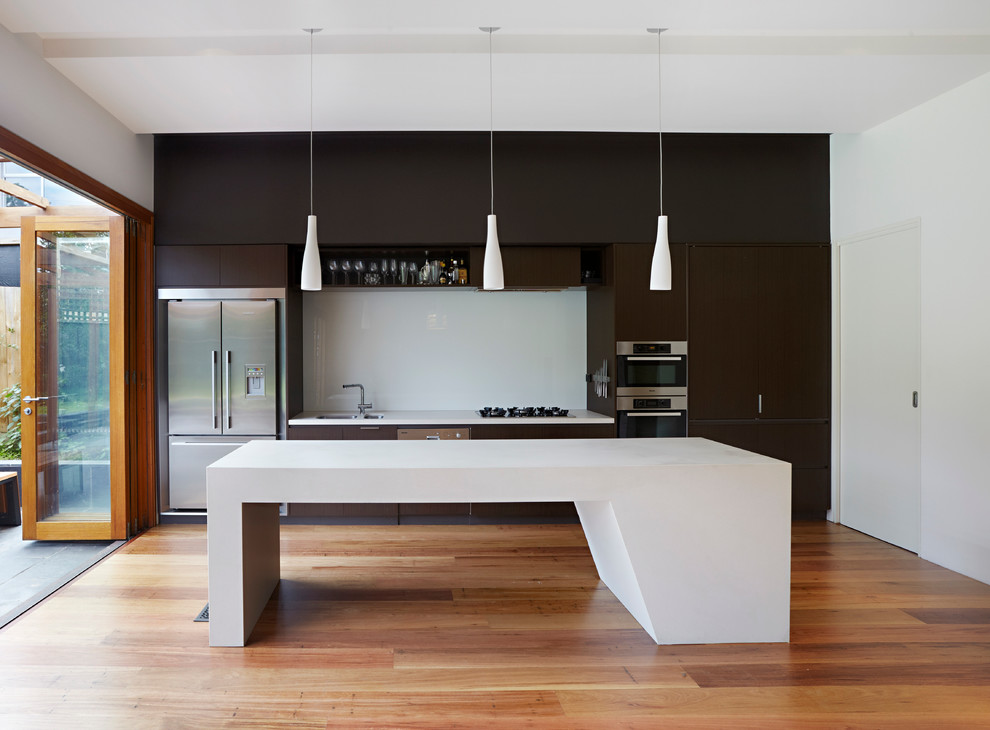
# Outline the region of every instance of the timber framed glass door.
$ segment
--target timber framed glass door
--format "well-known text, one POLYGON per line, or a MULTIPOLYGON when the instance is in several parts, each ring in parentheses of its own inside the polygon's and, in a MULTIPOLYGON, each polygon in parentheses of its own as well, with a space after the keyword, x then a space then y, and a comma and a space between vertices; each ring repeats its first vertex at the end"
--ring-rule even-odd
POLYGON ((22 361, 22 478, 24 539, 121 539, 127 537, 124 418, 124 218, 119 216, 79 218, 51 217, 22 218, 21 231, 22 361))

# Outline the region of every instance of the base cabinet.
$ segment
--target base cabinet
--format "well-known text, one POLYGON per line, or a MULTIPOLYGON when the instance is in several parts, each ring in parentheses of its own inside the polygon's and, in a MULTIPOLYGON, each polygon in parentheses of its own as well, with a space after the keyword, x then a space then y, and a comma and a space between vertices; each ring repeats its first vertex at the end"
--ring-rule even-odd
MULTIPOLYGON (((394 524, 398 522, 399 505, 394 503, 376 504, 333 503, 288 503, 286 516, 298 518, 323 518, 350 522, 383 524, 394 524)), ((397 438, 397 428, 393 426, 329 426, 289 426, 288 431, 288 440, 393 440, 397 438)))
POLYGON ((782 422, 768 421, 716 422, 693 421, 689 423, 689 436, 706 438, 791 463, 792 467, 792 515, 797 518, 823 519, 831 505, 830 456, 829 426, 827 422, 782 422))
MULTIPOLYGON (((288 517, 325 519, 334 521, 396 524, 401 523, 452 523, 577 522, 579 518, 572 502, 533 503, 367 504, 288 504, 288 517)), ((612 425, 577 424, 573 425, 534 424, 451 426, 445 424, 442 428, 469 429, 472 439, 597 438, 611 438, 614 434, 612 425)), ((370 426, 288 426, 288 440, 380 440, 397 439, 400 426, 370 426)))

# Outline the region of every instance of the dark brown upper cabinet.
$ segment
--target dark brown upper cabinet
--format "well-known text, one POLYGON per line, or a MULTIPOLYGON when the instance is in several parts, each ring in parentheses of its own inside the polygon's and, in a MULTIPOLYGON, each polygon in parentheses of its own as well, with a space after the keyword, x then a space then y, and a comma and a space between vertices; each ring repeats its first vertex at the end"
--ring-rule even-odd
POLYGON ((729 246, 691 246, 689 256, 689 386, 691 419, 828 419, 830 412, 830 251, 828 246, 783 245, 779 246, 733 245, 729 246))
POLYGON ((615 341, 679 341, 687 339, 687 254, 685 245, 671 245, 672 287, 670 291, 654 291, 649 289, 649 283, 654 244, 617 244, 612 247, 613 257, 613 281, 615 292, 615 341))
POLYGON ((222 245, 156 246, 156 282, 159 287, 205 288, 216 287, 287 287, 287 250, 286 245, 222 245))
MULTIPOLYGON (((563 246, 558 247, 542 246, 503 246, 500 248, 506 288, 555 288, 581 286, 581 249, 577 247, 563 246)), ((470 282, 472 286, 481 287, 483 282, 484 247, 472 248, 471 255, 470 282)))

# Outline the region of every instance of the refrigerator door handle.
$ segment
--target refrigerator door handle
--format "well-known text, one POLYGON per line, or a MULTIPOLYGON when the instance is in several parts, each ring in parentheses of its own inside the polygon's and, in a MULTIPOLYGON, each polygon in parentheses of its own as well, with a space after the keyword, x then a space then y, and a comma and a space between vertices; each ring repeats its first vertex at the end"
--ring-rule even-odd
POLYGON ((224 375, 225 385, 225 400, 224 405, 225 409, 226 429, 232 428, 231 407, 231 384, 230 380, 231 358, 231 350, 225 351, 225 371, 224 375))
POLYGON ((214 349, 211 353, 211 404, 213 428, 214 430, 218 428, 217 409, 217 358, 218 352, 214 349))

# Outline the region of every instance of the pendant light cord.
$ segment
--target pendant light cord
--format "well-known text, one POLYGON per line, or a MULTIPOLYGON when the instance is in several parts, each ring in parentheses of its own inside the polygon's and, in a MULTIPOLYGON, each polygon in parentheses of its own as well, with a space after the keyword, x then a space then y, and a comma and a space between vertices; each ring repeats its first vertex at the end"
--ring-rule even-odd
POLYGON ((313 205, 313 127, 314 129, 313 117, 313 39, 316 29, 309 29, 310 39, 310 141, 309 159, 310 165, 310 215, 313 215, 314 206, 313 205))
POLYGON ((495 28, 488 28, 489 42, 489 80, 490 102, 490 183, 491 205, 491 214, 494 215, 494 188, 493 165, 493 71, 492 48, 492 36, 495 28))
POLYGON ((657 32, 658 43, 657 45, 658 73, 658 129, 659 169, 659 203, 660 215, 663 216, 663 161, 662 138, 662 102, 661 61, 661 52, 660 37, 664 29, 658 27, 657 32))

